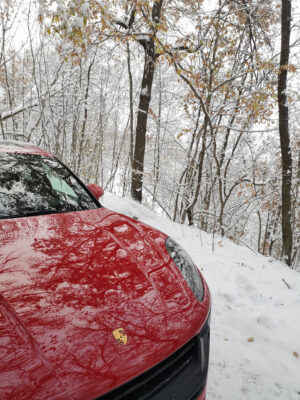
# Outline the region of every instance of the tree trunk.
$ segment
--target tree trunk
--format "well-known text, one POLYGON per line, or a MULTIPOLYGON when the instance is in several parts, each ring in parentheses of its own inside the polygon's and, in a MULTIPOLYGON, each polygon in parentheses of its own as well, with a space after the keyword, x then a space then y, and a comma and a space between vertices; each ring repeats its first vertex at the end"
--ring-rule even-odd
POLYGON ((127 65, 128 69, 129 87, 129 98, 130 118, 130 160, 131 168, 133 168, 133 152, 134 145, 133 124, 133 119, 134 115, 133 110, 133 81, 131 67, 131 55, 129 43, 127 41, 127 65))
POLYGON ((133 160, 132 179, 131 194, 134 200, 141 202, 142 198, 143 175, 144 169, 144 161, 146 137, 147 121, 148 114, 151 97, 152 86, 155 69, 155 65, 156 59, 153 39, 150 39, 142 43, 145 51, 144 68, 142 80, 142 84, 139 102, 136 129, 136 136, 133 160))
POLYGON ((279 117, 279 128, 282 163, 282 248, 282 260, 291 266, 292 242, 291 211, 291 190, 292 168, 292 159, 290 145, 288 118, 288 109, 286 87, 287 89, 287 77, 289 58, 290 30, 291 12, 291 0, 282 0, 281 25, 281 45, 280 68, 280 72, 278 78, 278 95, 279 117))
MULTIPOLYGON (((144 161, 146 138, 147 123, 149 107, 151 99, 151 94, 157 56, 155 53, 155 42, 153 38, 156 37, 157 31, 157 26, 160 21, 162 8, 164 0, 157 0, 153 2, 151 17, 152 34, 143 39, 139 38, 137 40, 144 49, 145 54, 144 63, 144 67, 141 90, 138 109, 137 122, 135 136, 135 145, 132 166, 131 194, 134 199, 140 202, 142 201, 142 192, 144 168, 144 161)), ((128 26, 130 27, 134 20, 134 15, 135 11, 133 11, 128 26)))

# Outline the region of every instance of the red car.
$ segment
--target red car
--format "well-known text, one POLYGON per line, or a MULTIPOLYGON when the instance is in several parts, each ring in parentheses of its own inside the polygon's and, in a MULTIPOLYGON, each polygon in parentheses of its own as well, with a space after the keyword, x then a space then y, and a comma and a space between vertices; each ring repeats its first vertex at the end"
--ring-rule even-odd
POLYGON ((97 185, 85 186, 73 173, 52 155, 31 145, 2 141, 0 145, 0 394, 1 400, 35 399, 168 400, 204 399, 208 367, 210 296, 206 283, 188 255, 175 241, 158 230, 101 206, 97 199, 104 191, 97 185))

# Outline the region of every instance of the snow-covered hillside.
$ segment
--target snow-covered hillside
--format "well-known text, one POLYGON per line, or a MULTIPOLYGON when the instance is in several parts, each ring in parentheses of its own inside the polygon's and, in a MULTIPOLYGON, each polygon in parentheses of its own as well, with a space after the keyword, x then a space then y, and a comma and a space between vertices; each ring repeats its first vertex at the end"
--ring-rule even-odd
POLYGON ((228 240, 218 237, 214 239, 214 251, 212 236, 195 229, 162 219, 143 206, 131 200, 117 197, 109 193, 105 193, 102 204, 109 208, 138 219, 161 230, 171 236, 185 247, 203 273, 209 285, 212 295, 211 350, 207 400, 219 399, 226 400, 300 400, 300 274, 289 269, 279 262, 254 253, 246 247, 238 246, 228 240))

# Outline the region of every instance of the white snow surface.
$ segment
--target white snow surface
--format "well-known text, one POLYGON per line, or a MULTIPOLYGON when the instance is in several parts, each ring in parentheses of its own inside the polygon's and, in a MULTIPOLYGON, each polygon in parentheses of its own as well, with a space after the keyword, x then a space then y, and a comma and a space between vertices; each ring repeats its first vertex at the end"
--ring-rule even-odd
POLYGON ((212 299, 210 362, 207 391, 207 400, 217 399, 228 400, 300 400, 300 273, 291 270, 280 262, 254 253, 246 247, 239 246, 224 238, 215 237, 213 250, 213 237, 201 231, 163 219, 130 198, 122 198, 106 192, 100 202, 106 207, 144 222, 166 233, 179 242, 189 253, 202 272, 210 288, 212 299))

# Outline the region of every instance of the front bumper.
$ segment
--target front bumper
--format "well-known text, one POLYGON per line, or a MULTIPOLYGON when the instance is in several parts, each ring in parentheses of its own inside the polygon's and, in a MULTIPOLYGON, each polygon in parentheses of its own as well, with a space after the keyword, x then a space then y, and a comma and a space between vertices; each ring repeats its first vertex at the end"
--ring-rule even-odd
POLYGON ((209 356, 210 328, 209 323, 211 318, 208 318, 200 333, 194 337, 182 347, 162 362, 132 380, 112 391, 100 397, 98 400, 198 400, 205 400, 205 394, 209 356))

